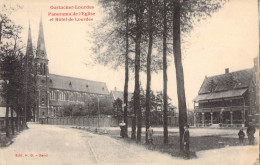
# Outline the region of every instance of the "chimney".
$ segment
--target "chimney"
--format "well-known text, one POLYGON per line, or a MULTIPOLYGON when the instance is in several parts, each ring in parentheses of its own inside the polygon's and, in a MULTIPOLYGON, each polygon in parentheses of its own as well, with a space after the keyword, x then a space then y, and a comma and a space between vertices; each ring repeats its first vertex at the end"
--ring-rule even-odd
POLYGON ((114 87, 114 91, 117 91, 117 87, 114 87))
POLYGON ((225 74, 228 74, 229 72, 229 68, 226 68, 225 70, 225 74))

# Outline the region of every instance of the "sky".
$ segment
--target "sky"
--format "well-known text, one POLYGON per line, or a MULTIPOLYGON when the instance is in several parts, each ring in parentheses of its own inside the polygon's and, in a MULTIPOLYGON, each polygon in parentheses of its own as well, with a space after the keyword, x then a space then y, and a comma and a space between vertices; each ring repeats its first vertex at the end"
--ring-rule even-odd
MULTIPOLYGON (((123 91, 124 85, 124 69, 113 70, 110 66, 103 66, 99 64, 91 64, 92 60, 89 58, 92 54, 91 50, 92 44, 89 40, 91 40, 91 31, 95 30, 94 26, 104 18, 104 10, 98 5, 97 0, 10 0, 4 0, 3 2, 8 5, 12 5, 18 3, 24 6, 23 8, 15 12, 10 16, 14 22, 23 26, 22 37, 25 42, 27 40, 29 20, 31 25, 33 44, 36 46, 38 34, 40 17, 42 16, 47 54, 49 61, 49 69, 50 73, 105 82, 109 90, 114 90, 114 86, 119 90, 123 91), (66 5, 93 6, 95 8, 88 11, 96 12, 92 22, 53 22, 49 20, 48 12, 74 12, 85 11, 83 9, 65 10, 54 10, 50 7, 59 5, 62 6, 66 5)), ((258 52, 258 21, 257 0, 230 0, 226 5, 205 21, 196 24, 194 29, 185 39, 185 43, 182 44, 183 50, 183 61, 185 85, 187 104, 188 108, 193 109, 193 100, 197 95, 205 76, 211 76, 225 73, 225 68, 229 68, 230 72, 253 67, 253 58, 257 56, 258 52)), ((177 97, 176 78, 174 62, 173 59, 168 68, 168 94, 171 99, 173 104, 177 106, 178 102, 177 97)), ((152 74, 152 89, 156 91, 161 91, 163 87, 163 81, 162 72, 152 74)), ((134 76, 131 72, 130 78, 129 91, 133 93, 134 87, 134 76)), ((141 77, 142 88, 145 89, 146 83, 146 76, 142 72, 141 77)))

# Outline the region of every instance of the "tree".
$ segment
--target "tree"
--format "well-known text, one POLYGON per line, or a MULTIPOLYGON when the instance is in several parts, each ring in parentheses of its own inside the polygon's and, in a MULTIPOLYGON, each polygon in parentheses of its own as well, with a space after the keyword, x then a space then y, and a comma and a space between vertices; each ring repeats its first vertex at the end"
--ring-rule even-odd
POLYGON ((129 68, 128 64, 129 54, 129 38, 128 34, 129 28, 129 0, 126 0, 126 29, 125 38, 126 42, 125 59, 125 74, 124 91, 124 123, 126 124, 124 128, 125 128, 125 131, 122 131, 126 134, 122 137, 128 137, 128 92, 129 74, 129 68))
MULTIPOLYGON (((150 125, 154 125, 158 126, 163 124, 162 118, 163 106, 163 92, 156 92, 156 95, 151 89, 150 98, 150 104, 151 102, 149 121, 150 119, 150 125)), ((146 95, 145 91, 141 90, 140 95, 140 104, 142 112, 146 119, 146 95)), ((175 106, 170 103, 171 100, 168 96, 168 111, 169 115, 173 116, 175 112, 176 108, 175 106)), ((132 97, 130 102, 129 103, 130 114, 132 114, 134 110, 134 97, 132 97)))
MULTIPOLYGON (((2 88, 1 96, 5 99, 6 105, 6 135, 9 136, 9 110, 11 110, 11 124, 12 134, 14 134, 14 124, 13 115, 15 110, 18 118, 19 118, 19 114, 22 110, 17 108, 20 104, 19 100, 22 98, 23 86, 22 82, 23 78, 20 76, 23 75, 23 63, 22 56, 23 58, 22 47, 22 43, 19 36, 21 32, 22 27, 16 25, 9 17, 14 11, 21 8, 20 6, 10 7, 6 5, 1 5, 0 22, 0 60, 1 80, 5 80, 2 83, 2 88)), ((19 119, 16 127, 18 132, 18 125, 19 119)))
POLYGON ((120 121, 122 120, 122 113, 123 115, 122 111, 123 113, 122 107, 123 103, 121 99, 119 99, 119 98, 115 100, 113 104, 114 111, 113 116, 114 114, 114 118, 115 116, 117 120, 120 121))
MULTIPOLYGON (((21 81, 22 77, 21 78, 22 72, 21 74, 22 68, 22 62, 19 56, 23 54, 22 53, 16 46, 11 47, 6 45, 1 47, 0 55, 1 55, 0 67, 2 72, 1 73, 1 77, 3 81, 1 85, 2 85, 2 91, 1 96, 5 99, 6 107, 6 135, 8 138, 9 134, 9 111, 11 107, 11 116, 13 113, 14 107, 18 104, 17 100, 19 100, 21 95, 23 85, 21 81)), ((11 123, 12 133, 14 133, 13 118, 11 118, 11 123)))
MULTIPOLYGON (((136 5, 134 13, 135 13, 136 27, 135 46, 135 78, 134 97, 134 108, 136 112, 137 110, 137 117, 136 115, 137 121, 137 137, 136 141, 139 142, 141 141, 141 137, 142 121, 142 115, 140 107, 140 64, 141 46, 142 34, 143 24, 143 20, 144 4, 143 0, 134 0, 136 1, 135 3, 136 5)), ((135 132, 135 128, 132 130, 134 130, 133 133, 135 132)))
POLYGON ((147 77, 146 94, 146 113, 145 117, 146 125, 146 137, 145 139, 147 144, 148 142, 148 131, 150 124, 150 103, 151 85, 151 59, 153 44, 153 0, 148 0, 148 45, 147 62, 147 77))
POLYGON ((168 103, 167 86, 167 44, 166 46, 167 34, 167 0, 164 0, 163 3, 163 104, 164 102, 163 107, 164 107, 163 109, 164 115, 163 119, 164 119, 163 125, 164 131, 164 144, 168 144, 168 109, 168 103))
POLYGON ((180 143, 180 150, 183 151, 183 147, 182 138, 184 131, 184 126, 187 122, 187 112, 185 92, 184 81, 184 75, 182 63, 181 44, 181 31, 187 33, 192 29, 196 20, 200 22, 200 19, 206 19, 206 17, 211 16, 211 14, 219 9, 227 0, 212 1, 198 0, 199 1, 193 0, 185 0, 182 2, 179 0, 172 0, 172 10, 173 16, 172 20, 173 24, 172 32, 173 34, 173 50, 175 66, 176 73, 177 89, 178 100, 179 116, 179 121, 180 143))
POLYGON ((2 44, 3 40, 4 39, 8 39, 12 37, 14 33, 13 28, 15 25, 14 23, 9 17, 14 11, 21 8, 22 7, 18 5, 13 7, 8 7, 8 6, 4 4, 5 5, 0 5, 0 11, 1 9, 0 18, 0 44, 2 44))

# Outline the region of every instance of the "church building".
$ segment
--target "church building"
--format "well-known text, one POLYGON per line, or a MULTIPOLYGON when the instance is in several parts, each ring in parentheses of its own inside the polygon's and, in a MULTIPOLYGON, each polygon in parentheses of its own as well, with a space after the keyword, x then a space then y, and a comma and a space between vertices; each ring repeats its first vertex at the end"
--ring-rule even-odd
POLYGON ((45 46, 44 33, 43 28, 42 19, 40 20, 39 29, 38 40, 37 45, 36 56, 34 56, 32 42, 31 34, 31 30, 29 26, 28 39, 26 53, 28 56, 33 58, 33 61, 36 71, 37 84, 36 82, 38 97, 38 102, 35 118, 38 122, 41 118, 52 117, 56 117, 57 114, 61 114, 60 110, 62 106, 70 104, 82 104, 90 97, 96 97, 100 96, 109 95, 109 92, 105 82, 101 82, 88 80, 58 75, 49 73, 48 60, 47 54, 45 46))

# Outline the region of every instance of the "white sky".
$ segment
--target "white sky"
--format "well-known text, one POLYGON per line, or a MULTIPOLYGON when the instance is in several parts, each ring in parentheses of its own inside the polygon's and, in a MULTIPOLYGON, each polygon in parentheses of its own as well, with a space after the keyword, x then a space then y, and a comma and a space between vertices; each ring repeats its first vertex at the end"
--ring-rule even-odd
MULTIPOLYGON (((28 25, 29 19, 31 23, 32 35, 34 46, 36 46, 38 34, 40 16, 42 15, 43 21, 46 48, 49 61, 49 67, 50 73, 106 82, 109 90, 113 90, 116 85, 118 90, 123 90, 124 84, 124 70, 115 70, 97 64, 87 66, 83 63, 89 61, 88 57, 91 53, 90 49, 92 45, 88 41, 93 26, 97 21, 102 19, 102 12, 95 0, 7 0, 3 2, 7 4, 15 2, 20 2, 24 6, 22 10, 18 11, 12 15, 13 20, 24 27, 23 35, 24 41, 27 41, 28 25), (95 6, 95 13, 94 22, 49 22, 48 12, 55 12, 49 8, 52 5, 65 5, 91 5, 95 6)), ((231 0, 226 5, 206 21, 198 24, 190 35, 186 40, 183 62, 184 69, 187 104, 188 108, 193 108, 192 101, 196 96, 205 76, 210 76, 224 73, 225 68, 229 68, 231 72, 236 70, 245 69, 253 67, 253 58, 257 56, 258 50, 258 23, 257 0, 231 0)), ((174 62, 173 60, 168 70, 168 94, 172 99, 174 104, 177 105, 177 95, 174 62)), ((152 74, 152 90, 162 90, 162 73, 152 74)), ((134 77, 132 73, 130 79, 129 90, 133 92, 134 86, 134 77)), ((142 85, 144 89, 146 85, 145 76, 143 73, 142 78, 142 85)), ((56 10, 56 12, 61 11, 63 10, 56 10)))

